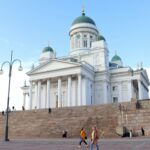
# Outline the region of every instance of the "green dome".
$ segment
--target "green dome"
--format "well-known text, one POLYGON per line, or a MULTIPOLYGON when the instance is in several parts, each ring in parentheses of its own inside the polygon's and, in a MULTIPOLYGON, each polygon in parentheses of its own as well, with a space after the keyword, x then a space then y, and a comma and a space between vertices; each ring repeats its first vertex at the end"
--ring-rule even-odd
POLYGON ((98 36, 98 41, 102 40, 106 41, 104 37, 101 35, 98 36))
POLYGON ((89 17, 84 15, 86 14, 83 12, 82 11, 82 16, 78 17, 73 21, 72 26, 76 24, 83 23, 89 23, 95 25, 96 25, 95 22, 89 17))
POLYGON ((49 46, 48 46, 44 48, 42 52, 44 53, 45 52, 53 52, 54 50, 49 46))
POLYGON ((120 57, 117 55, 116 55, 112 57, 111 62, 118 61, 122 61, 120 57))

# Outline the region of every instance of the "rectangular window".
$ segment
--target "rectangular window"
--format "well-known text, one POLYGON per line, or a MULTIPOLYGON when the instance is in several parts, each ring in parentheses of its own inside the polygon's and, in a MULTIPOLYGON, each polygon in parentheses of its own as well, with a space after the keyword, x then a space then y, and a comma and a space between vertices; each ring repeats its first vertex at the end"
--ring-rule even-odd
POLYGON ((92 46, 92 42, 90 40, 90 48, 92 46))
POLYGON ((118 87, 117 86, 113 86, 112 89, 113 91, 117 91, 118 87))
POLYGON ((84 40, 83 43, 83 47, 87 47, 87 40, 84 40))
POLYGON ((113 103, 118 103, 118 97, 113 97, 113 103))
POLYGON ((84 38, 88 37, 86 36, 88 35, 84 35, 84 38))

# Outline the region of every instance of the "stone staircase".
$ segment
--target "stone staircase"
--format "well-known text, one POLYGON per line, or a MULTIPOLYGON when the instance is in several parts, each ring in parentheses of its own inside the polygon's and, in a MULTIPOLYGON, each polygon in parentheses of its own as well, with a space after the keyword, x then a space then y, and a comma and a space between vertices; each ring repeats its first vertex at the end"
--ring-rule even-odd
POLYGON ((132 101, 131 103, 124 103, 123 105, 125 109, 123 110, 125 111, 120 111, 118 117, 118 124, 121 125, 126 126, 128 129, 133 131, 134 136, 141 136, 141 127, 143 127, 145 131, 145 135, 148 136, 150 136, 150 100, 141 100, 143 101, 139 101, 140 106, 139 110, 137 107, 136 109, 136 101, 132 101))
MULTIPOLYGON (((132 129, 135 135, 139 136, 141 132, 140 128, 142 125, 145 130, 146 136, 150 136, 150 103, 149 99, 144 101, 140 101, 141 109, 136 109, 135 105, 135 101, 130 102, 126 103, 121 103, 122 110, 120 110, 119 104, 95 105, 90 106, 68 107, 51 109, 53 110, 50 114, 47 109, 18 111, 13 111, 9 113, 9 137, 12 138, 58 138, 62 137, 63 130, 67 130, 68 134, 68 137, 72 138, 79 137, 79 131, 83 126, 87 132, 88 138, 90 135, 92 125, 96 125, 98 129, 101 138, 114 137, 119 137, 116 133, 116 127, 121 126, 126 126, 129 130, 132 129)), ((4 138, 5 116, 0 115, 0 138, 4 138)))
MULTIPOLYGON (((101 105, 97 106, 90 106, 72 107, 58 108, 52 109, 52 113, 48 113, 48 110, 46 109, 27 111, 16 111, 10 112, 9 117, 9 137, 14 138, 58 138, 62 136, 62 131, 67 129, 68 133, 68 137, 79 137, 79 131, 83 126, 86 130, 89 137, 89 135, 91 131, 91 126, 95 125, 97 126, 100 132, 100 136, 103 137, 112 137, 117 136, 115 133, 115 129, 117 125, 117 116, 115 112, 117 112, 116 107, 114 107, 110 105, 101 105)), ((4 138, 4 132, 5 118, 6 117, 1 115, 0 118, 1 122, 0 123, 0 138, 4 138)))

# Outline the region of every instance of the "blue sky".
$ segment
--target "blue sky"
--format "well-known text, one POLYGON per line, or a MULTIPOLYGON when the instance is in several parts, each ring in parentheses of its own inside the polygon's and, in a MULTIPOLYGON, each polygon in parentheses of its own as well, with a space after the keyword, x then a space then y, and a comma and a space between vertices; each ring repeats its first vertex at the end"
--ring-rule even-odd
MULTIPOLYGON (((149 8, 150 4, 150 0, 11 0, 0 0, 0 64, 4 61, 10 59, 10 51, 13 50, 14 52, 14 57, 22 60, 25 70, 28 70, 32 65, 32 63, 37 63, 43 48, 47 46, 49 40, 49 45, 57 52, 57 56, 64 56, 68 55, 69 51, 69 29, 72 23, 75 18, 81 15, 82 5, 84 2, 85 11, 86 15, 92 18, 95 22, 100 32, 105 38, 107 42, 109 51, 109 61, 115 53, 115 50, 120 57, 121 56, 124 66, 130 66, 136 69, 137 63, 143 62, 143 67, 149 68, 150 44, 150 10, 149 8)), ((21 80, 20 82, 25 82, 21 80)))
MULTIPOLYGON (((48 45, 48 40, 51 46, 56 50, 58 56, 63 56, 68 54, 69 50, 69 29, 73 20, 77 17, 81 15, 83 0, 24 0, 12 0, 14 1, 6 0, 0 0, 0 16, 1 20, 0 25, 0 62, 10 57, 10 51, 13 50, 14 52, 14 56, 20 58, 24 62, 37 61, 41 52, 44 47, 48 45)), ((115 50, 122 59, 124 64, 134 67, 142 61, 145 67, 149 67, 149 53, 150 47, 149 43, 150 37, 150 29, 149 31, 150 23, 150 10, 149 8, 150 4, 149 0, 104 0, 84 0, 85 11, 86 15, 92 18, 96 23, 97 27, 101 33, 106 39, 108 46, 110 54, 109 60, 115 54, 115 50)))

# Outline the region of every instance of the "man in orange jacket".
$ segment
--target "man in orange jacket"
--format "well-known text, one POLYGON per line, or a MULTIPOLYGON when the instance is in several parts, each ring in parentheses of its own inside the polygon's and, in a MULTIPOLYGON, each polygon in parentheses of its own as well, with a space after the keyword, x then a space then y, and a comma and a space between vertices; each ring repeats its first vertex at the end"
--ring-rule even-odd
POLYGON ((81 147, 81 144, 83 141, 88 148, 88 145, 86 141, 87 137, 86 133, 83 127, 80 131, 80 136, 79 147, 81 147))

